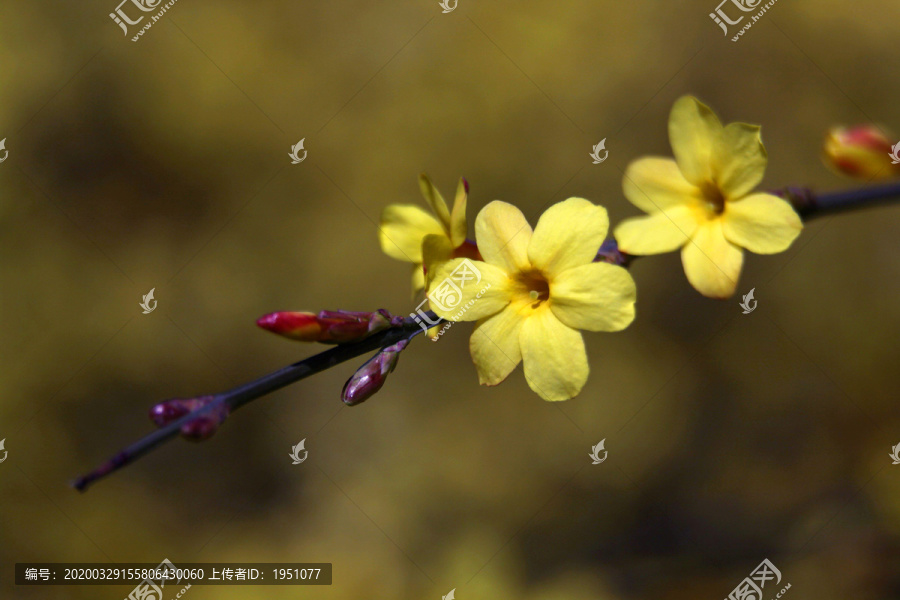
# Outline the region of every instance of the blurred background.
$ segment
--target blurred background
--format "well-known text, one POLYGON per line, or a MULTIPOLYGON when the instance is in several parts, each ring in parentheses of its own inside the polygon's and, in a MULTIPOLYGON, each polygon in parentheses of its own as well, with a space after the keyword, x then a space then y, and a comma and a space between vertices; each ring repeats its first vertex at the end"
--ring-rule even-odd
POLYGON ((813 221, 787 253, 747 257, 737 297, 723 303, 703 298, 687 284, 677 253, 638 260, 631 269, 639 289, 637 321, 623 333, 586 335, 592 374, 581 396, 563 404, 545 403, 529 390, 519 368, 501 387, 480 388, 466 348, 471 324, 456 325, 436 343, 418 338, 378 396, 353 409, 341 406, 340 389, 362 357, 242 408, 205 444, 175 441, 80 495, 68 483, 152 429, 146 411, 159 400, 223 390, 321 350, 283 340, 255 328, 254 319, 273 310, 413 310, 407 266, 379 252, 376 224, 387 203, 422 203, 415 177, 426 171, 449 199, 460 175, 470 182, 468 221, 491 199, 512 201, 534 222, 548 204, 578 195, 608 207, 612 224, 639 213, 621 194, 622 171, 631 159, 650 154, 670 155, 665 125, 672 102, 690 92, 714 108, 723 120, 761 123, 770 161, 763 187, 806 185, 825 191, 858 185, 825 169, 818 154, 828 127, 873 122, 900 134, 899 5, 877 1, 797 0, 778 2, 735 44, 708 18, 717 2, 463 1, 446 15, 436 0, 380 2, 179 0, 135 43, 108 17, 118 1, 7 0, 0 8, 0 132, 10 156, 0 167, 0 434, 10 455, 0 466, 0 598, 81 599, 125 598, 130 587, 14 587, 13 564, 28 561, 116 562, 313 561, 334 563, 331 587, 192 587, 188 599, 379 598, 499 598, 542 600, 725 598, 765 557, 778 566, 787 598, 900 599, 900 470, 887 455, 899 441, 900 207, 889 206, 813 221), (303 438, 310 458, 295 467, 287 454, 303 438), (610 159, 594 166, 588 153, 604 137, 610 159), (587 453, 604 438, 609 460, 593 466, 587 453), (302 137, 308 158, 293 166, 287 153, 302 137), (737 304, 752 287, 759 305, 749 316, 737 304), (152 287, 159 307, 145 316, 138 305, 152 287))

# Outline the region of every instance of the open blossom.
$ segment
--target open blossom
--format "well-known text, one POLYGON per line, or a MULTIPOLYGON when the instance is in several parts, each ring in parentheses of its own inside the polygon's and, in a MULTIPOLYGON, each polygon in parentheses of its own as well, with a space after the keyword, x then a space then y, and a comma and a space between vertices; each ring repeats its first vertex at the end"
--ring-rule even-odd
POLYGON ((669 120, 669 136, 675 159, 647 157, 636 160, 627 168, 623 182, 625 197, 648 215, 625 220, 615 228, 615 236, 621 251, 633 255, 657 254, 681 249, 683 266, 689 282, 706 297, 725 298, 734 294, 743 263, 743 248, 760 255, 785 251, 801 232, 802 222, 790 203, 771 194, 752 192, 762 179, 767 163, 767 155, 761 140, 759 126, 738 123, 723 126, 712 110, 692 97, 679 98, 672 109, 669 120))
POLYGON ((398 260, 413 263, 412 286, 414 293, 425 286, 423 243, 429 238, 428 248, 432 258, 443 260, 456 256, 474 256, 478 253, 471 244, 466 242, 467 228, 465 213, 467 201, 468 185, 464 179, 460 178, 452 210, 448 209, 446 202, 427 176, 422 174, 419 179, 420 188, 433 213, 433 215, 416 205, 396 204, 387 206, 382 213, 379 234, 381 249, 389 256, 398 260))
POLYGON ((437 266, 429 284, 428 295, 432 309, 443 318, 477 322, 470 343, 470 351, 482 385, 499 385, 522 361, 526 379, 530 387, 545 400, 566 400, 577 395, 585 384, 589 369, 583 338, 579 330, 600 331, 620 331, 634 320, 635 284, 629 273, 622 267, 593 261, 607 233, 608 217, 605 209, 581 198, 571 198, 548 208, 533 230, 517 207, 501 201, 490 202, 478 215, 475 225, 477 245, 485 261, 457 258, 437 266))

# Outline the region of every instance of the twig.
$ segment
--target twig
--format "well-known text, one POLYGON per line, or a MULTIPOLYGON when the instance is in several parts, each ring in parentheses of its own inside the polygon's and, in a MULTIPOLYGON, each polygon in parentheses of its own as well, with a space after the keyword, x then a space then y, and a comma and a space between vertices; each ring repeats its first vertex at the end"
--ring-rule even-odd
POLYGON ((806 221, 816 217, 826 216, 842 212, 879 205, 900 198, 900 182, 873 187, 866 187, 838 192, 823 194, 817 194, 808 188, 788 187, 775 193, 791 202, 798 214, 806 221))
MULTIPOLYGON (((90 484, 109 475, 178 435, 183 426, 217 410, 229 414, 241 406, 283 387, 371 351, 384 348, 405 339, 410 339, 422 331, 418 321, 407 318, 399 325, 374 334, 358 342, 340 344, 333 348, 288 366, 228 391, 214 395, 209 403, 181 417, 125 448, 97 469, 75 480, 72 485, 80 491, 85 491, 90 484)), ((875 205, 900 197, 900 182, 892 184, 818 195, 808 188, 790 187, 773 192, 789 201, 804 220, 875 205)), ((595 260, 619 265, 627 268, 636 257, 620 251, 615 240, 611 238, 602 245, 595 260)), ((438 325, 446 322, 430 311, 424 314, 431 324, 438 325)))
MULTIPOLYGON (((402 325, 376 333, 358 342, 342 344, 227 391, 214 395, 213 400, 204 406, 164 426, 122 450, 98 468, 75 480, 71 485, 80 491, 85 491, 89 485, 127 465, 179 434, 183 426, 211 412, 224 409, 229 413, 254 400, 295 382, 369 352, 389 346, 403 339, 411 339, 424 330, 414 319, 404 319, 402 325)), ((444 321, 431 312, 426 312, 426 316, 433 321, 444 321)))

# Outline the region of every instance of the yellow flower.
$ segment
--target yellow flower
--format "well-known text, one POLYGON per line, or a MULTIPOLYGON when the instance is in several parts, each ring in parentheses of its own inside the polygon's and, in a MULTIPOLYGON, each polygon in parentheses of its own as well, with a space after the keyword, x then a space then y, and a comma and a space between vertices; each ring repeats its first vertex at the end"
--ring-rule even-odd
POLYGON ((751 192, 762 180, 768 159, 757 126, 738 122, 723 126, 711 109, 690 96, 679 98, 672 109, 669 120, 669 136, 675 159, 647 157, 636 160, 627 168, 623 182, 624 193, 629 201, 649 215, 625 220, 614 231, 621 252, 636 255, 657 254, 681 249, 683 266, 689 282, 705 296, 724 299, 734 293, 742 266, 744 249, 760 254, 778 253, 788 248, 802 229, 802 221, 789 203, 771 194, 751 192))
POLYGON ((467 229, 465 217, 468 187, 464 179, 460 178, 452 212, 448 208, 444 199, 426 175, 422 174, 419 178, 420 188, 433 213, 432 215, 418 206, 396 204, 387 206, 382 213, 379 235, 382 250, 390 257, 414 264, 412 279, 413 293, 424 288, 425 278, 423 271, 423 244, 427 236, 436 236, 429 240, 428 251, 430 260, 437 261, 449 259, 455 249, 465 245, 467 229))
POLYGON ((581 198, 571 198, 548 208, 533 231, 517 207, 500 201, 491 202, 478 214, 475 225, 476 239, 485 262, 458 258, 440 265, 431 279, 428 294, 432 310, 447 320, 477 321, 470 343, 470 351, 482 385, 499 385, 521 361, 529 387, 546 400, 566 400, 577 395, 585 384, 589 370, 581 329, 592 331, 620 331, 634 320, 635 284, 629 273, 622 267, 593 261, 607 233, 609 220, 605 209, 581 198))

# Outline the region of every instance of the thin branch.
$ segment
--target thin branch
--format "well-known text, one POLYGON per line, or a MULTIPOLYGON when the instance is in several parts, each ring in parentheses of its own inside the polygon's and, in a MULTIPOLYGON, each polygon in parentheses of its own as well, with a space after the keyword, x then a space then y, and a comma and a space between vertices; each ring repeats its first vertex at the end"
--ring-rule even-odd
MULTIPOLYGON (((122 450, 98 468, 87 474, 76 479, 71 485, 80 491, 85 491, 88 486, 136 460, 147 453, 178 435, 182 427, 205 415, 224 410, 226 415, 246 404, 281 388, 369 352, 389 346, 403 339, 411 339, 423 330, 416 320, 407 317, 401 325, 378 332, 358 342, 342 344, 227 391, 214 395, 208 404, 164 426, 122 450)), ((432 312, 426 312, 425 316, 433 321, 444 322, 432 312)))
MULTIPOLYGON (((288 366, 228 391, 213 395, 208 403, 168 424, 127 447, 95 470, 75 480, 72 485, 80 491, 85 491, 88 486, 136 460, 179 434, 183 427, 205 416, 217 414, 228 415, 239 407, 288 385, 369 352, 387 347, 404 339, 411 339, 423 330, 417 319, 405 318, 400 325, 374 334, 358 342, 345 343, 288 366)), ((808 188, 790 187, 773 192, 789 201, 804 220, 876 205, 900 198, 900 182, 886 185, 818 195, 808 188)), ((620 251, 615 240, 611 238, 600 247, 595 261, 602 261, 626 267, 637 257, 620 251)), ((423 315, 433 326, 447 322, 430 311, 423 315)))
POLYGON ((823 194, 818 194, 807 188, 789 187, 775 193, 789 201, 805 222, 813 218, 884 204, 900 198, 900 181, 884 185, 871 187, 866 187, 843 191, 823 194))

